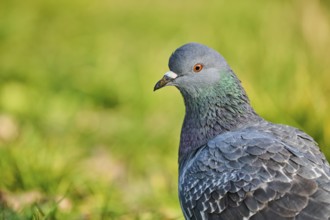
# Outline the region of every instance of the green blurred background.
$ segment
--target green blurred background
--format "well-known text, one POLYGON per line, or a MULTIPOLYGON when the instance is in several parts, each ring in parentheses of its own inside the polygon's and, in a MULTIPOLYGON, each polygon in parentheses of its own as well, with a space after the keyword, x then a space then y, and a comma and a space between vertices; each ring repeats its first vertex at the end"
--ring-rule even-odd
POLYGON ((0 8, 0 219, 183 219, 177 197, 177 154, 180 129, 184 113, 183 101, 176 88, 166 88, 156 93, 152 92, 154 84, 167 70, 168 58, 175 49, 185 43, 193 41, 206 44, 221 52, 242 81, 256 110, 265 118, 274 122, 289 124, 301 128, 316 139, 330 159, 330 1, 307 0, 251 1, 181 1, 141 0, 137 1, 87 0, 33 0, 27 1, 1 0, 0 8))

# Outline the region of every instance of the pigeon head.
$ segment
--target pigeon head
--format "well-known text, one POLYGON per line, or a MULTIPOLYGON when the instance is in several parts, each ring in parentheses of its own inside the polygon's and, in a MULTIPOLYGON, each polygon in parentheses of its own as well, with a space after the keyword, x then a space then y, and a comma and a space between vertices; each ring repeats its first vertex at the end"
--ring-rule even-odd
POLYGON ((223 57, 216 51, 206 46, 195 43, 188 43, 177 49, 171 56, 169 60, 169 71, 155 85, 154 90, 170 85, 178 88, 183 96, 186 109, 186 112, 182 129, 180 141, 180 149, 179 158, 181 158, 189 152, 207 143, 208 140, 221 133, 239 128, 260 119, 253 109, 250 105, 249 100, 240 82, 223 57))
POLYGON ((204 45, 196 43, 189 43, 182 46, 175 51, 171 56, 169 60, 169 67, 170 71, 167 72, 162 79, 158 81, 154 88, 156 90, 169 85, 176 86, 181 92, 185 94, 196 95, 205 88, 208 88, 218 84, 221 80, 222 75, 231 74, 232 72, 230 68, 224 58, 216 51, 204 45))

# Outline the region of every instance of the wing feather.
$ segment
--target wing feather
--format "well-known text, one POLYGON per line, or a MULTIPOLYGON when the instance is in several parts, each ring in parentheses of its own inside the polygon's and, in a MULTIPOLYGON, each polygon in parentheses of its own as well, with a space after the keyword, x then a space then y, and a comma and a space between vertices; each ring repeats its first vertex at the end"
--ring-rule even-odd
POLYGON ((180 188, 179 192, 180 200, 186 219, 200 220, 205 219, 254 219, 258 220, 265 219, 330 219, 330 170, 329 165, 312 138, 300 131, 287 126, 270 125, 266 128, 248 128, 232 132, 225 133, 216 137, 187 160, 180 164, 180 188))

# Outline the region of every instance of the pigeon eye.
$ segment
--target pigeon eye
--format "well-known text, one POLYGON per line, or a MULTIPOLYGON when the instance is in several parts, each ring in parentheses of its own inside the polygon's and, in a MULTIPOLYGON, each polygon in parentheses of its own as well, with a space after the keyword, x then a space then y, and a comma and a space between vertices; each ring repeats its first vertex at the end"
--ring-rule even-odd
POLYGON ((203 69, 203 65, 201 64, 195 64, 193 68, 193 71, 197 73, 198 72, 199 72, 203 69))

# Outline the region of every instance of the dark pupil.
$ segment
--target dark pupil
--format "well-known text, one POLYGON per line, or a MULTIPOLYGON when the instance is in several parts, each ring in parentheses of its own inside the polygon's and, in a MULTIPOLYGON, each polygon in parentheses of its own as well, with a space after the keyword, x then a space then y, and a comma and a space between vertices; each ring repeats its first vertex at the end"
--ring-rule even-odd
POLYGON ((199 69, 200 71, 200 66, 199 65, 197 66, 196 67, 197 72, 199 69))

